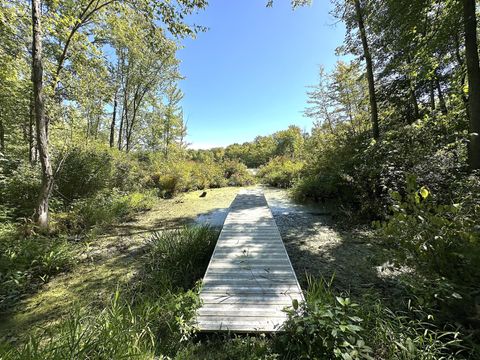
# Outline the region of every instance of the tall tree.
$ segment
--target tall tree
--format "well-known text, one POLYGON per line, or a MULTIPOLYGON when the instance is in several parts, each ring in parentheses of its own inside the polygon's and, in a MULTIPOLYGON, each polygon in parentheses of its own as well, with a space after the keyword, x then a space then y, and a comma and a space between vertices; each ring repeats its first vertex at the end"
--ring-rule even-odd
POLYGON ((369 92, 370 107, 373 139, 378 139, 380 134, 379 129, 378 107, 377 103, 374 77, 372 56, 370 50, 366 32, 365 23, 364 12, 360 0, 354 0, 356 17, 360 34, 363 50, 363 56, 366 63, 367 77, 369 92))
POLYGON ((469 149, 469 164, 471 169, 480 169, 480 70, 478 50, 477 31, 476 8, 476 0, 463 0, 463 5, 465 40, 465 54, 467 66, 468 82, 468 88, 469 114, 470 112, 469 123, 470 138, 469 149))
POLYGON ((34 219, 38 226, 42 228, 48 228, 49 222, 49 201, 53 184, 53 173, 49 154, 47 128, 45 113, 43 82, 42 36, 41 11, 41 0, 32 0, 32 77, 37 138, 37 142, 42 172, 42 183, 35 210, 34 219))

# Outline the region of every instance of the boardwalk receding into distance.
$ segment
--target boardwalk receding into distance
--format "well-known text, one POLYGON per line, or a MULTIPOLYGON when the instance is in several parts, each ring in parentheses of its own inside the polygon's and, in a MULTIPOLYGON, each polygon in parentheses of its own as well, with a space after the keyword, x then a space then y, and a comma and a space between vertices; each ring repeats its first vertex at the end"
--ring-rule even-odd
POLYGON ((203 303, 197 314, 197 325, 200 331, 265 332, 275 332, 280 330, 287 316, 281 309, 292 305, 292 299, 303 301, 303 296, 295 274, 271 211, 261 190, 250 190, 239 193, 231 206, 204 278, 200 296, 203 303))

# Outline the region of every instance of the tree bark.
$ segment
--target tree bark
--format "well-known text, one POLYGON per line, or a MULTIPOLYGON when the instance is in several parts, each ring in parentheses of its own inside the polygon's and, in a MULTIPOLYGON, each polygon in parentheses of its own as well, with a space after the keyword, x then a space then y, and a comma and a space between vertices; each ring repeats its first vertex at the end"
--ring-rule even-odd
POLYGON ((430 93, 430 102, 431 110, 434 111, 436 110, 435 97, 435 93, 433 80, 431 80, 429 81, 430 93))
POLYGON ((116 116, 118 103, 117 96, 117 92, 116 90, 114 97, 114 103, 113 110, 112 119, 110 127, 110 138, 109 140, 110 148, 113 148, 114 146, 114 136, 115 132, 116 116))
POLYGON ((42 173, 42 182, 36 208, 34 214, 34 220, 39 227, 43 229, 47 229, 49 225, 49 201, 53 183, 53 174, 48 149, 48 142, 47 127, 45 113, 43 86, 43 71, 42 48, 41 8, 40 0, 32 0, 32 33, 33 37, 32 50, 32 73, 34 100, 36 126, 37 134, 37 141, 42 173))
POLYGON ((441 112, 445 115, 448 114, 448 111, 442 89, 441 90, 441 85, 439 80, 438 77, 435 77, 435 81, 437 89, 439 100, 439 104, 441 112))
POLYGON ((5 151, 5 130, 2 117, 0 115, 0 151, 3 152, 5 151))
POLYGON ((35 131, 34 129, 35 125, 34 100, 33 91, 30 96, 29 113, 29 120, 28 137, 29 157, 29 161, 32 165, 36 163, 36 150, 34 136, 35 138, 35 131))
MULTIPOLYGON (((419 107, 415 92, 415 89, 412 81, 410 79, 409 81, 409 87, 410 99, 413 109, 413 121, 418 120, 420 116, 419 107)), ((410 118, 411 118, 411 116, 407 117, 410 118)), ((412 123, 412 121, 409 122, 412 123)))
POLYGON ((369 91, 370 106, 373 138, 378 140, 379 136, 378 109, 376 97, 374 77, 373 70, 373 63, 366 34, 366 32, 362 10, 360 3, 360 0, 354 0, 357 19, 359 29, 362 43, 364 56, 366 63, 367 76, 369 91))
POLYGON ((470 138, 469 149, 469 165, 472 170, 480 169, 480 70, 478 50, 477 35, 476 4, 476 0, 463 0, 464 23, 465 37, 465 49, 469 89, 469 110, 470 114, 469 125, 470 138))

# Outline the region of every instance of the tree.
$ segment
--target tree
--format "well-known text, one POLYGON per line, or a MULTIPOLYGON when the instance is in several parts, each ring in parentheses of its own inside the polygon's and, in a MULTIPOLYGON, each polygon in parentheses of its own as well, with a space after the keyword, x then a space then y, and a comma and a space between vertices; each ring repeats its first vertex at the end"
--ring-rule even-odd
POLYGON ((364 19, 364 11, 360 3, 360 0, 354 0, 356 17, 359 31, 363 48, 363 56, 365 60, 366 64, 367 77, 368 83, 369 92, 370 106, 372 129, 373 138, 378 140, 379 136, 379 128, 378 111, 376 95, 375 88, 375 84, 373 68, 373 63, 368 41, 366 31, 364 19))
POLYGON ((470 113, 469 122, 470 141, 469 148, 469 162, 471 170, 480 169, 480 70, 478 50, 477 33, 476 6, 475 0, 463 0, 463 16, 465 36, 465 54, 467 66, 468 80, 469 85, 468 89, 469 113, 470 113))
POLYGON ((49 222, 49 201, 53 184, 53 175, 52 166, 50 160, 48 145, 47 124, 45 114, 43 83, 42 35, 41 12, 41 4, 40 0, 32 0, 32 77, 34 100, 37 139, 37 143, 42 171, 42 183, 34 215, 34 219, 38 226, 43 229, 48 228, 49 222))

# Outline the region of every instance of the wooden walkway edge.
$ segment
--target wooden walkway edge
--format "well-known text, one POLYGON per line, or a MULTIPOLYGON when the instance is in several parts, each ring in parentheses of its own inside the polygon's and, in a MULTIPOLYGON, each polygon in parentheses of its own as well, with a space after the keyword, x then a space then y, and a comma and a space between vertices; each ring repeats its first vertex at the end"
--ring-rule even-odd
POLYGON ((204 332, 219 331, 244 332, 273 332, 280 331, 287 317, 283 309, 292 305, 292 299, 303 301, 302 292, 271 211, 261 190, 251 190, 239 193, 231 206, 205 275, 200 295, 202 306, 197 310, 196 324, 199 330, 204 332))

